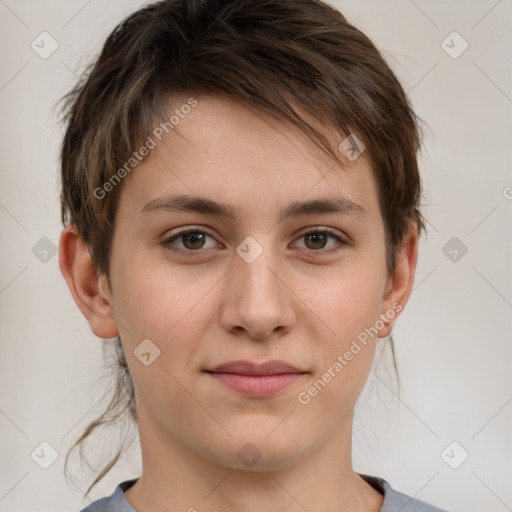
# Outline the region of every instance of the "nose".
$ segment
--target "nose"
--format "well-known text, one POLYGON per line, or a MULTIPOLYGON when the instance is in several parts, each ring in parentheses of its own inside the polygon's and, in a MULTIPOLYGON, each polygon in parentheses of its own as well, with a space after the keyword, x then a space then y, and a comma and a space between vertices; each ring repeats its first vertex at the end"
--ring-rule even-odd
POLYGON ((281 265, 270 250, 264 250, 257 259, 249 263, 237 254, 234 257, 234 268, 227 274, 221 304, 220 318, 222 326, 226 331, 261 341, 274 337, 279 337, 291 331, 296 322, 296 315, 294 309, 294 296, 281 265))

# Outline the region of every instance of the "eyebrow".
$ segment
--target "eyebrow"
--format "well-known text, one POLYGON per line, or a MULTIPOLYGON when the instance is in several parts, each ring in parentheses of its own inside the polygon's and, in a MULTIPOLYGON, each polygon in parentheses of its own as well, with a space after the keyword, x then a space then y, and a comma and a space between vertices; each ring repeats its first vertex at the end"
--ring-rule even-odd
MULTIPOLYGON (((188 195, 172 194, 157 198, 145 204, 140 213, 145 214, 157 211, 169 212, 193 212, 201 214, 217 216, 223 218, 234 219, 239 209, 231 205, 214 201, 204 197, 188 195)), ((280 212, 279 220, 282 221, 292 217, 330 213, 347 214, 354 215, 363 219, 368 219, 368 212, 360 205, 345 197, 332 197, 326 198, 292 202, 280 212)))

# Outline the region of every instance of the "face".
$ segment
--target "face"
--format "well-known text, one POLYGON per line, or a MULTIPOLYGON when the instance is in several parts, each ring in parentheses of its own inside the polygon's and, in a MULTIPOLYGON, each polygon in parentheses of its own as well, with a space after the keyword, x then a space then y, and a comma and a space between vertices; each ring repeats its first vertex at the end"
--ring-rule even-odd
MULTIPOLYGON (((140 431, 152 432, 153 438, 230 467, 244 467, 243 455, 251 450, 262 455, 258 469, 278 469, 320 449, 328 440, 350 435, 353 406, 365 382, 384 320, 395 318, 401 306, 394 306, 384 297, 392 284, 386 273, 384 227, 378 204, 378 190, 364 153, 344 168, 338 166, 295 129, 225 98, 204 97, 179 122, 180 137, 171 131, 125 179, 117 210, 111 257, 111 306, 134 382, 140 431), (266 367, 266 375, 255 376, 254 368, 237 366, 214 372, 219 365, 239 360, 257 364, 278 360, 296 368, 266 367), (330 207, 320 208, 323 201, 331 201, 330 207)), ((173 109, 187 103, 187 98, 174 98, 173 109)))

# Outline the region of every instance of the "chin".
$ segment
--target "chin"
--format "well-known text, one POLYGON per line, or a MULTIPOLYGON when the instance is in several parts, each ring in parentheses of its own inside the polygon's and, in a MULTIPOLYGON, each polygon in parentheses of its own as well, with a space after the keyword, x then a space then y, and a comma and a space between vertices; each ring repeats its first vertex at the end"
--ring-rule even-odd
POLYGON ((304 438, 301 437, 295 440, 289 436, 285 438, 274 433, 268 436, 268 432, 251 435, 248 431, 247 435, 239 436, 229 441, 229 445, 226 449, 219 453, 218 446, 211 450, 210 454, 215 461, 220 464, 234 470, 244 470, 256 472, 263 471, 277 471, 287 468, 307 454, 303 453, 304 447, 304 438))

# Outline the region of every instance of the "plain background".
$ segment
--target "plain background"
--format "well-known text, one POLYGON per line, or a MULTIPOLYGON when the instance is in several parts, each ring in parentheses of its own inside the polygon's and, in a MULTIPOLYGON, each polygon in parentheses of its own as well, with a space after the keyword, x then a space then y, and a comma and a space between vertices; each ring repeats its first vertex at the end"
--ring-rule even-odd
MULTIPOLYGON (((332 3, 375 42, 408 91, 416 111, 428 125, 421 162, 429 235, 422 239, 414 292, 394 331, 402 391, 400 399, 372 373, 359 404, 354 433, 354 464, 357 471, 386 478, 396 489, 452 511, 512 511, 511 246, 511 57, 512 1, 342 0, 332 3)), ((61 228, 58 199, 58 152, 62 130, 56 121, 55 103, 97 51, 115 24, 144 2, 133 0, 68 0, 64 1, 0 0, 0 173, 0 220, 2 243, 0 258, 0 430, 0 512, 54 512, 78 510, 94 499, 110 494, 121 480, 139 476, 140 462, 136 447, 83 502, 83 493, 93 476, 77 469, 73 482, 66 481, 62 471, 66 450, 100 410, 98 402, 108 388, 98 379, 102 374, 102 342, 92 334, 70 295, 50 247, 57 245, 61 228), (30 45, 45 30, 59 43, 56 52, 43 60, 30 45), (59 457, 47 470, 40 467, 30 455, 45 441, 54 447, 59 457), (36 257, 43 247, 50 251, 45 262, 36 257)), ((96 440, 99 452, 117 441, 117 437, 96 440)))

